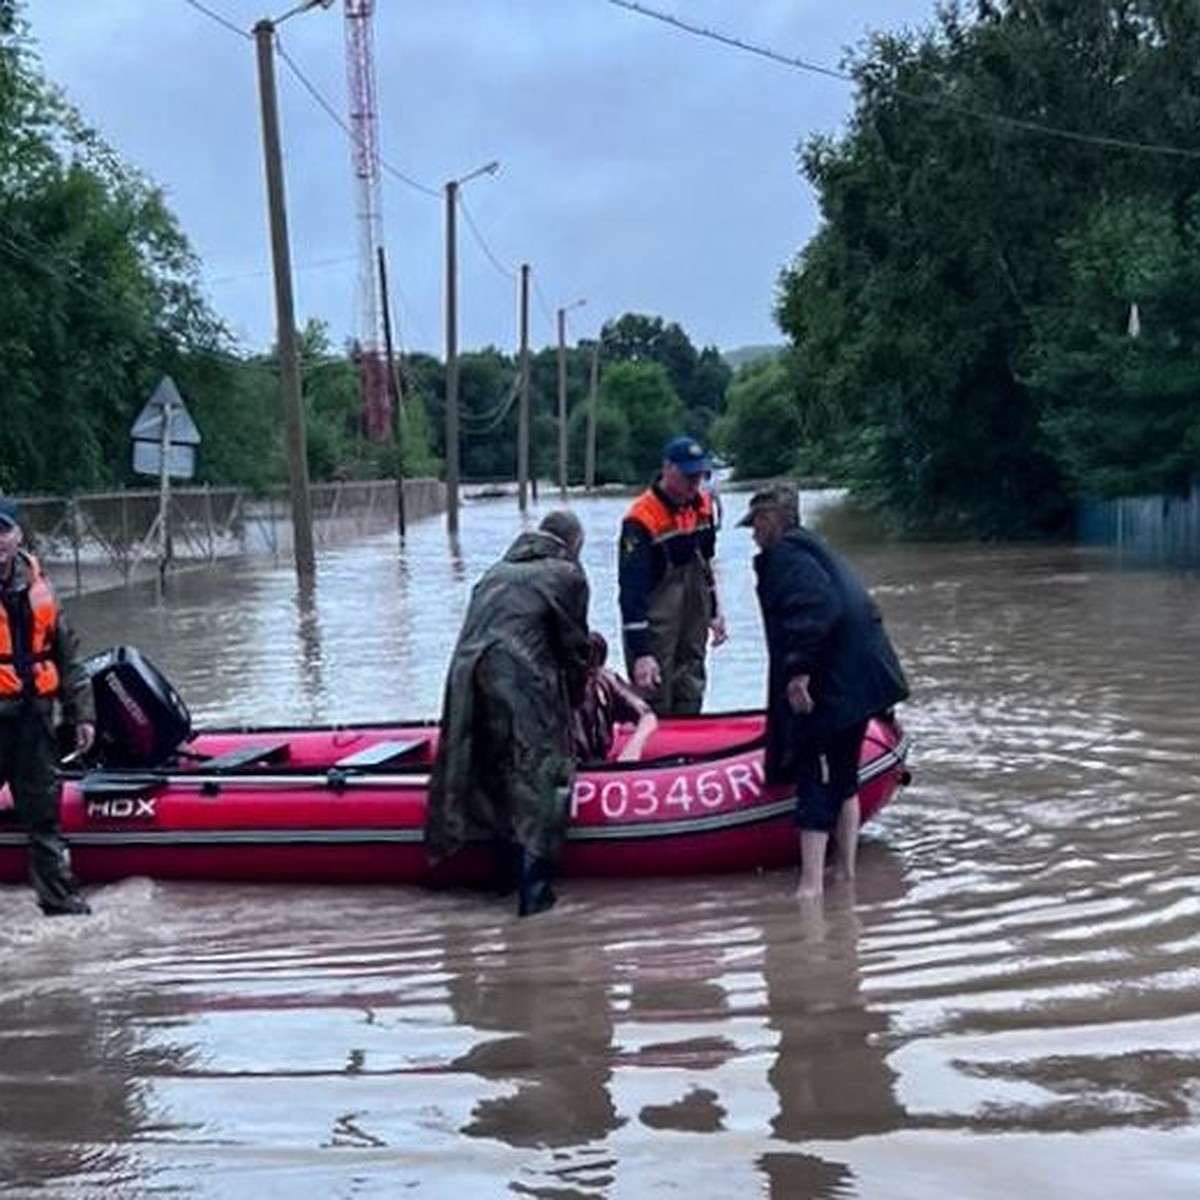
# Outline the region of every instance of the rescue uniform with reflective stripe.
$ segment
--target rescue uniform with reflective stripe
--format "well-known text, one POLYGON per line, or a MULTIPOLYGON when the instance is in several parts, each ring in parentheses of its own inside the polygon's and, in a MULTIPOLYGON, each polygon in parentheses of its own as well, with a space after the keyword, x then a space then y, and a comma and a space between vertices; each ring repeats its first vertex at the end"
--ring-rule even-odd
POLYGON ((619 552, 619 598, 627 670, 632 674, 634 661, 649 654, 658 661, 663 679, 659 690, 646 698, 659 715, 699 713, 706 683, 706 658, 710 623, 716 615, 716 595, 712 566, 716 532, 712 496, 705 492, 679 504, 670 498, 657 482, 636 498, 623 520, 619 552))
POLYGON ((23 590, 5 591, 3 611, 0 615, 0 701, 21 699, 27 697, 53 698, 59 690, 59 672, 51 654, 59 619, 58 606, 51 588, 35 558, 26 555, 28 566, 28 584, 23 590))
POLYGON ((31 850, 31 878, 41 906, 47 911, 59 910, 77 889, 60 829, 58 759, 54 728, 60 719, 67 724, 95 720, 90 683, 78 662, 77 641, 64 619, 49 582, 33 555, 20 550, 14 559, 8 577, 0 580, 0 783, 8 783, 13 801, 13 814, 27 827, 31 850))

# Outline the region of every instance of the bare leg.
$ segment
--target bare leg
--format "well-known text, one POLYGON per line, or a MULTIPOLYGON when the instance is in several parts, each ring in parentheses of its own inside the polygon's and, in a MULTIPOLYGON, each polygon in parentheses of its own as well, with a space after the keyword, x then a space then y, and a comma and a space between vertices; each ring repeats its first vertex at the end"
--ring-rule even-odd
POLYGON ((801 874, 797 896, 802 900, 820 900, 823 894, 824 870, 829 834, 818 831, 802 830, 800 834, 801 874))
POLYGON ((859 798, 856 794, 844 802, 840 811, 836 828, 837 863, 836 876, 839 880, 851 880, 855 879, 857 850, 861 819, 861 814, 859 798))

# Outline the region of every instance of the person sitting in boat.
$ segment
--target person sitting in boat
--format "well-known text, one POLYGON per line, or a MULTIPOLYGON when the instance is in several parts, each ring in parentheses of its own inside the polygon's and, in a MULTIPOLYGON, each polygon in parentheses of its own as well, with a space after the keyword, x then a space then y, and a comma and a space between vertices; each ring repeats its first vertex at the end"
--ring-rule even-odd
POLYGON ((575 767, 570 748, 570 712, 582 697, 587 676, 589 585, 578 559, 585 535, 577 517, 564 509, 548 513, 536 531, 523 532, 474 586, 446 679, 438 749, 430 778, 425 833, 428 856, 435 864, 471 842, 491 841, 501 854, 501 879, 518 884, 518 914, 525 917, 555 904, 551 880, 566 832, 575 767))
POLYGON ((572 742, 576 759, 582 763, 607 761, 612 751, 617 730, 620 725, 633 725, 633 730, 618 752, 616 761, 638 761, 658 724, 657 717, 649 703, 622 677, 606 666, 609 645, 601 633, 593 631, 589 636, 589 659, 587 684, 583 699, 573 710, 571 722, 572 742))

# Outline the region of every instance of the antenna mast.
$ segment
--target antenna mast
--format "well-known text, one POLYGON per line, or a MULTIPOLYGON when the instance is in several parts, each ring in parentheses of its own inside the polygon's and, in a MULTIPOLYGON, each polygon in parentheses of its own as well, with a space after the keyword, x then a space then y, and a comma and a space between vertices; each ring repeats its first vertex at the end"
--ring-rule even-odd
POLYGON ((377 274, 382 237, 380 166, 373 46, 373 20, 375 0, 345 0, 349 116, 353 139, 353 168, 357 185, 358 260, 356 323, 364 432, 370 441, 384 441, 390 436, 392 425, 388 385, 389 369, 383 350, 383 324, 379 282, 377 274))

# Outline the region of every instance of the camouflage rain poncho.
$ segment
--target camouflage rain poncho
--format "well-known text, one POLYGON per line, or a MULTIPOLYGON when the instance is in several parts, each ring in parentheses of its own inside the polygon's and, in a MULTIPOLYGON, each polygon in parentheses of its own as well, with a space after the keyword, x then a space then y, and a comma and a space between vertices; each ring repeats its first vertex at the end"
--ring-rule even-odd
POLYGON ((505 555, 477 582, 450 665, 445 689, 439 750, 429 785, 426 844, 430 859, 438 861, 475 839, 515 842, 537 858, 555 858, 564 836, 574 770, 569 733, 571 704, 580 697, 588 665, 588 585, 583 571, 558 537, 540 530, 519 535, 505 555))

